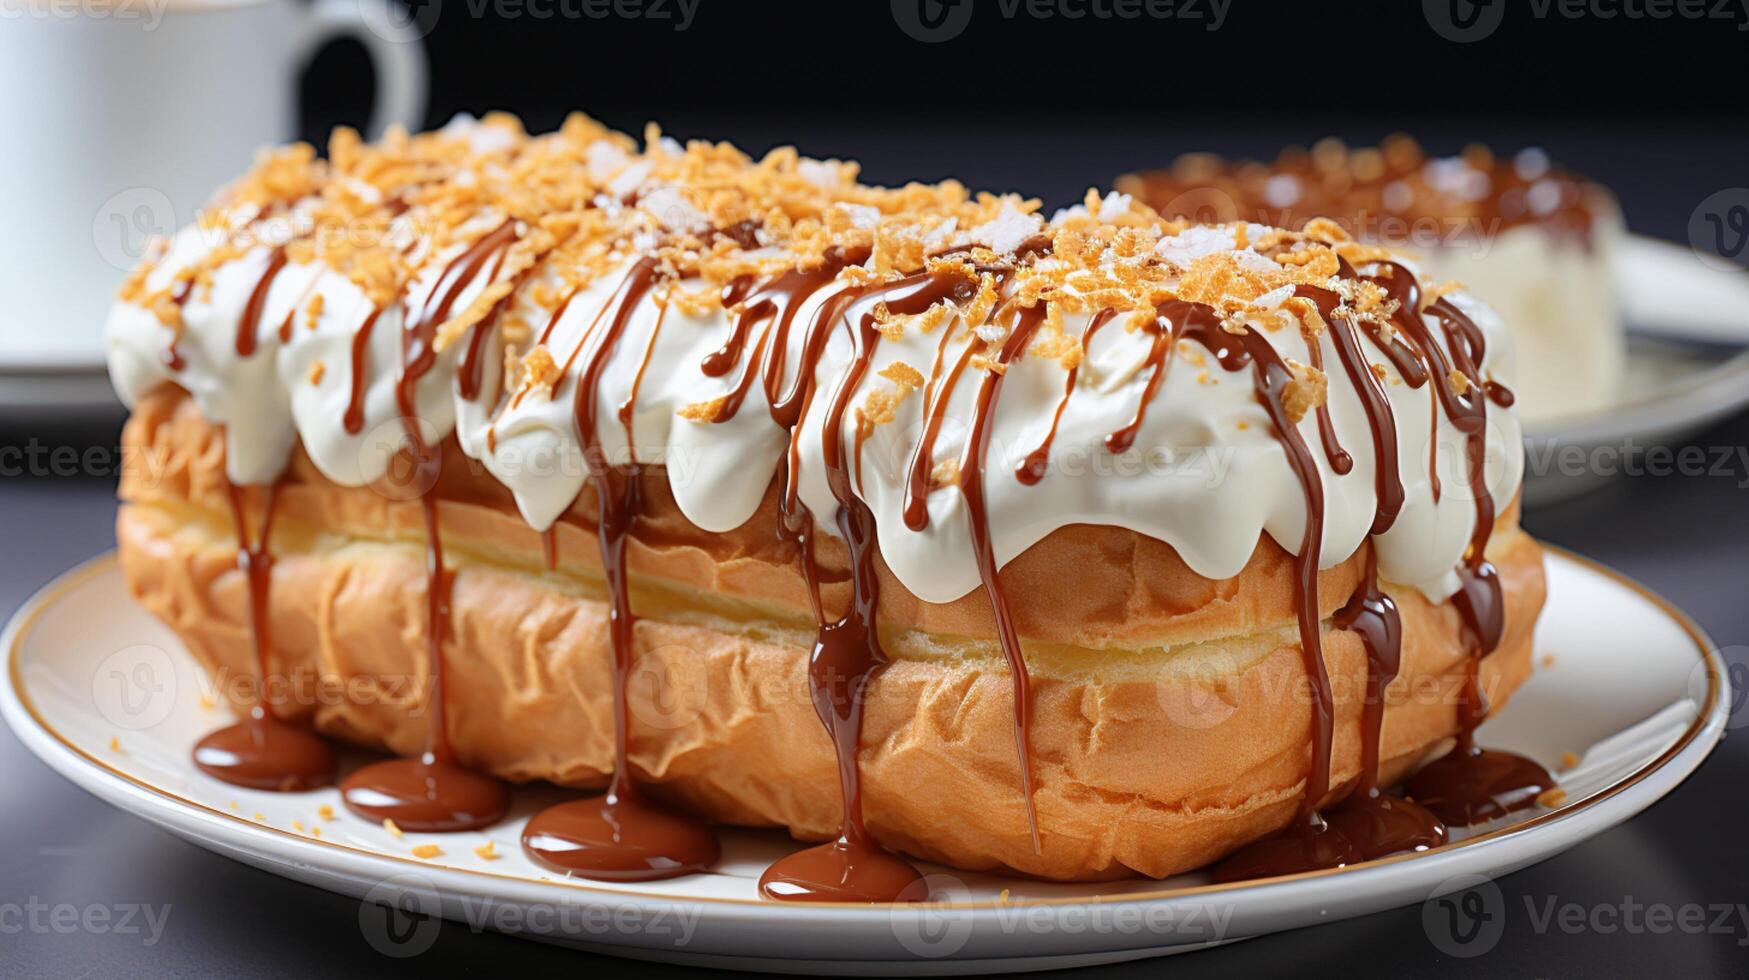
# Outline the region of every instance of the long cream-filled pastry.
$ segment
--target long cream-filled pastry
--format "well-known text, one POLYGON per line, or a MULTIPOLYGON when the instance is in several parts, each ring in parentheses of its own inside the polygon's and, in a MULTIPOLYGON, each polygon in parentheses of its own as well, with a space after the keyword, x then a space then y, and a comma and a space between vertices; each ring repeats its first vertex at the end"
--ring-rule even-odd
POLYGON ((269 682, 225 687, 248 715, 195 750, 203 770, 234 782, 298 790, 332 779, 333 755, 317 732, 406 756, 351 772, 341 788, 354 812, 424 831, 480 827, 503 817, 508 779, 608 789, 537 815, 523 835, 533 858, 570 874, 626 880, 700 871, 718 855, 706 821, 779 827, 824 844, 779 861, 761 883, 770 898, 917 898, 918 875, 884 847, 964 868, 1006 868, 1062 880, 1169 874, 1221 859, 1224 878, 1334 866, 1445 841, 1445 829, 1530 804, 1552 784, 1533 763, 1473 746, 1473 727, 1524 678, 1543 589, 1539 548, 1517 528, 1513 502, 1522 470, 1510 344, 1497 317, 1458 286, 1420 281, 1411 267, 1322 223, 1291 233, 1254 224, 1187 226, 1111 194, 1044 218, 1034 202, 943 185, 862 186, 853 165, 648 137, 643 147, 579 117, 543 138, 496 117, 369 146, 342 132, 321 161, 306 146, 271 154, 132 277, 109 321, 110 372, 134 411, 125 439, 162 463, 124 480, 118 535, 130 585, 214 673, 269 682), (1384 793, 1453 734, 1459 747, 1411 780, 1408 800, 1384 793))

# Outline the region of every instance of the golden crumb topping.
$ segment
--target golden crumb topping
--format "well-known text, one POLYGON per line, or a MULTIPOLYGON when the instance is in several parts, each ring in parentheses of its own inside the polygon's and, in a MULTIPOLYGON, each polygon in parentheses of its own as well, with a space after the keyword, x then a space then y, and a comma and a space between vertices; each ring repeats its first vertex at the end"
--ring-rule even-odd
MULTIPOLYGON (((662 309, 692 316, 745 313, 733 286, 829 265, 846 288, 875 286, 920 273, 961 276, 965 286, 920 313, 874 308, 874 325, 886 340, 950 327, 971 331, 982 345, 969 362, 975 370, 1002 373, 1008 365, 996 355, 1020 308, 1042 316, 1025 352, 1075 369, 1085 352, 1068 319, 1114 311, 1128 330, 1144 329, 1167 300, 1191 301, 1214 309, 1229 332, 1291 328, 1315 337, 1327 327, 1317 305, 1297 295, 1302 286, 1330 290, 1341 300, 1335 315, 1378 321, 1385 332, 1396 305, 1383 289, 1344 270, 1390 258, 1386 250, 1356 240, 1336 220, 1312 219, 1298 232, 1242 222, 1203 226, 1163 216, 1124 195, 1089 191, 1083 203, 1046 220, 1036 199, 971 192, 955 181, 884 188, 860 183, 855 163, 806 159, 787 146, 756 158, 727 143, 673 141, 651 125, 640 142, 576 114, 550 135, 530 136, 515 117, 497 114, 416 136, 396 129, 374 144, 343 127, 330 137, 325 158, 304 144, 262 153, 251 171, 220 194, 196 223, 210 248, 166 281, 149 274, 166 252, 158 245, 122 290, 179 335, 183 304, 210 291, 215 269, 261 247, 282 250, 287 261, 322 265, 352 282, 377 308, 408 303, 408 318, 431 316, 433 345, 443 351, 488 319, 502 332, 505 388, 520 395, 558 387, 564 368, 541 341, 540 322, 579 290, 639 258, 650 261, 660 285, 649 293, 662 309), (423 303, 441 314, 411 310, 410 291, 474 253, 485 281, 465 304, 423 303)), ((873 424, 892 418, 907 395, 925 385, 921 370, 895 363, 880 372, 889 383, 861 411, 873 424)), ((1322 403, 1322 374, 1307 367, 1295 377, 1295 412, 1322 403)), ((691 405, 683 415, 700 421, 718 418, 722 399, 691 405)), ((294 316, 314 330, 324 309, 317 293, 294 316)), ((1360 168, 1382 165, 1389 151, 1354 162, 1360 168)), ((308 380, 320 384, 324 368, 317 363, 308 380)), ((1428 303, 1454 287, 1428 289, 1428 303)))

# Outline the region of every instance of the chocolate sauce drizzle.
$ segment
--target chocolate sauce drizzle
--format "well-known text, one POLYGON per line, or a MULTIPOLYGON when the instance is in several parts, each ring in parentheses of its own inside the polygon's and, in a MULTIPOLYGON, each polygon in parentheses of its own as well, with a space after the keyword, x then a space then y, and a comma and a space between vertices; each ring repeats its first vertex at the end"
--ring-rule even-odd
POLYGON ((542 811, 529 820, 522 835, 522 847, 533 861, 559 872, 597 880, 638 881, 662 879, 706 870, 721 854, 716 836, 700 821, 647 800, 630 771, 627 684, 635 653, 634 616, 631 611, 625 549, 640 509, 640 474, 631 438, 636 391, 619 408, 619 421, 627 428, 629 463, 618 467, 609 460, 600 439, 597 414, 602 378, 636 307, 656 282, 656 262, 646 257, 632 266, 608 307, 579 345, 582 367, 574 394, 575 423, 597 495, 597 537, 610 594, 609 623, 613 684, 614 772, 603 796, 565 802, 542 811))
POLYGON ((343 418, 343 427, 348 434, 357 435, 362 431, 364 422, 364 402, 367 381, 366 372, 369 343, 376 324, 383 311, 380 307, 371 311, 353 334, 350 349, 350 367, 348 403, 343 418))
MULTIPOLYGON (((1373 372, 1361 349, 1354 321, 1347 316, 1337 316, 1340 298, 1330 290, 1303 285, 1296 288, 1296 296, 1313 302, 1330 333, 1335 349, 1352 386, 1360 397, 1368 422, 1374 448, 1376 510, 1370 534, 1384 534, 1394 523, 1404 504, 1405 492, 1399 469, 1400 461, 1394 414, 1380 378, 1373 372)), ((1320 349, 1316 337, 1308 338, 1308 345, 1314 350, 1320 349)), ((1416 376, 1425 377, 1416 363, 1416 376)), ((1375 343, 1385 346, 1375 334, 1375 343)), ((1321 426, 1328 415, 1320 416, 1321 426)), ((1387 350, 1397 349, 1394 342, 1387 350)))
POLYGON ((417 385, 437 362, 436 329, 447 320, 462 291, 492 257, 516 241, 515 224, 507 222, 469 247, 448 265, 418 310, 407 304, 401 338, 401 372, 395 387, 397 407, 415 465, 412 477, 419 495, 427 542, 427 620, 426 624, 429 724, 425 749, 418 759, 400 758, 373 763, 352 773, 342 784, 342 799, 351 811, 372 820, 391 820, 403 830, 418 832, 457 832, 483 828, 499 821, 509 810, 509 790, 502 782, 458 765, 448 734, 443 647, 449 616, 453 574, 445 567, 436 492, 442 464, 442 449, 425 441, 417 406, 417 385))
MULTIPOLYGON (((1057 436, 1062 419, 1079 377, 1080 364, 1077 362, 1066 370, 1063 391, 1052 414, 1050 426, 1038 445, 1016 466, 1015 474, 1017 481, 1026 486, 1036 485, 1048 473, 1050 452, 1057 436)), ((1084 359, 1096 333, 1119 314, 1116 310, 1106 309, 1093 316, 1084 329, 1080 343, 1084 359)))
POLYGON ((1394 601, 1379 588, 1376 550, 1368 546, 1361 585, 1335 616, 1334 627, 1358 633, 1368 658, 1368 678, 1361 733, 1362 756, 1359 779, 1347 797, 1328 817, 1332 829, 1350 843, 1364 860, 1400 852, 1439 847, 1447 841, 1447 827, 1437 816, 1418 804, 1388 794, 1380 784, 1382 725, 1388 687, 1401 670, 1402 623, 1394 601))
MULTIPOLYGON (((173 372, 180 372, 186 367, 186 363, 179 350, 179 342, 181 338, 180 326, 173 334, 170 342, 161 356, 161 361, 167 369, 173 372)), ((195 286, 193 280, 184 280, 172 289, 171 300, 180 315, 193 293, 195 286)))
POLYGON ((1464 559, 1457 571, 1461 585, 1451 602, 1458 612, 1468 653, 1458 708, 1459 732, 1455 749, 1418 772, 1407 784, 1408 794, 1450 824, 1473 826, 1537 804, 1539 797, 1557 784, 1542 766, 1517 754, 1480 748, 1473 735, 1490 710, 1480 683, 1480 662, 1499 645, 1504 629, 1504 597, 1496 569, 1486 560, 1485 549, 1495 522, 1495 505, 1487 486, 1485 435, 1488 402, 1509 405, 1513 395, 1502 385, 1480 376, 1479 366, 1485 354, 1484 338, 1476 324, 1445 297, 1434 302, 1425 310, 1440 321, 1451 353, 1450 367, 1441 355, 1420 309, 1420 286, 1407 268, 1387 263, 1382 284, 1401 304, 1396 321, 1428 355, 1439 397, 1454 425, 1466 438, 1466 474, 1476 506, 1476 519, 1464 559), (1460 391, 1454 373, 1466 380, 1460 391))
POLYGON ((253 288, 239 319, 235 341, 235 349, 239 358, 251 357, 257 348, 260 318, 273 283, 288 261, 285 249, 281 246, 271 252, 266 269, 253 288))
MULTIPOLYGON (((838 621, 821 625, 808 667, 813 705, 832 740, 837 759, 843 808, 840 835, 835 841, 797 852, 775 862, 760 878, 761 893, 772 899, 875 903, 924 900, 928 890, 920 875, 907 863, 880 848, 863 823, 860 773, 856 760, 867 688, 888 661, 878 636, 879 581, 875 568, 875 522, 872 512, 853 492, 842 426, 854 392, 867 373, 880 338, 875 319, 879 306, 899 315, 916 315, 965 288, 968 279, 956 273, 921 273, 862 292, 841 315, 854 340, 855 355, 832 393, 821 436, 827 483, 839 507, 835 520, 850 553, 852 595, 848 610, 838 621)), ((806 344, 812 355, 803 365, 812 366, 831 320, 817 319, 806 344)), ((806 566, 812 566, 812 537, 800 540, 806 566)), ((840 304, 831 304, 826 314, 835 318, 840 304)))
MULTIPOLYGON (((1431 381, 1436 437, 1441 409, 1465 438, 1466 474, 1476 509, 1476 520, 1459 575, 1461 588, 1453 597, 1468 652, 1459 714, 1458 748, 1418 773, 1407 785, 1409 800, 1388 796, 1378 784, 1384 691, 1401 666, 1401 622, 1394 604, 1378 587, 1375 552, 1368 548, 1362 585, 1335 617, 1336 627, 1357 631, 1369 656, 1368 694, 1363 716, 1361 778, 1344 803, 1323 822, 1322 841, 1294 841, 1292 832, 1245 847, 1215 868, 1216 880, 1231 881, 1333 867, 1397 852, 1440 846, 1447 839, 1446 824, 1472 825, 1530 805, 1555 783, 1539 765, 1519 756, 1476 748, 1472 734, 1488 712, 1478 681, 1481 660, 1498 646, 1504 627, 1504 598, 1496 572, 1483 553, 1494 526, 1495 506, 1485 478, 1486 403, 1512 397, 1503 387, 1480 379, 1479 366, 1485 354, 1482 331, 1453 305, 1442 298, 1427 309, 1441 321, 1451 356, 1449 364, 1422 316, 1420 286, 1405 267, 1387 262, 1368 280, 1381 286, 1398 307, 1391 320, 1414 344, 1413 355, 1393 338, 1387 342, 1373 327, 1373 340, 1399 367, 1405 382, 1415 389, 1431 381), (1413 357, 1413 370, 1403 370, 1398 357, 1413 357)), ((1333 342, 1365 406, 1375 443, 1379 501, 1372 534, 1389 529, 1403 501, 1389 404, 1364 370, 1351 318, 1340 313, 1334 293, 1302 285, 1297 294, 1312 299, 1332 331, 1333 342)), ((1313 767, 1326 769, 1322 789, 1328 790, 1328 745, 1321 758, 1314 753, 1313 767)), ((1437 439, 1430 441, 1430 467, 1434 466, 1437 439)), ((1352 277, 1355 271, 1343 262, 1342 275, 1352 277)), ((1300 600, 1303 620, 1308 603, 1303 593, 1300 600)))
POLYGON ((1149 374, 1135 411, 1129 423, 1108 434, 1103 441, 1107 451, 1115 455, 1120 455, 1129 451, 1145 420, 1147 410, 1162 386, 1169 371, 1175 344, 1172 330, 1162 328, 1158 317, 1148 328, 1154 337, 1146 362, 1149 374))
POLYGON ((944 328, 924 391, 924 426, 908 467, 908 479, 903 509, 903 519, 910 530, 917 532, 925 530, 929 523, 927 500, 931 490, 934 464, 934 448, 943 425, 952 394, 969 363, 984 350, 984 344, 975 337, 966 344, 943 380, 940 374, 946 354, 946 347, 955 334, 951 328, 944 328))
MULTIPOLYGON (((1011 674, 1016 749, 1029 832, 1035 853, 1043 852, 1034 801, 1030 739, 1032 698, 1031 685, 1020 641, 1000 578, 994 551, 984 489, 993 418, 1010 365, 1023 355, 1039 325, 1044 321, 1046 307, 1041 303, 1017 310, 1015 321, 996 357, 996 366, 986 372, 980 384, 970 432, 960 470, 960 488, 965 499, 973 546, 983 586, 992 606, 1000 643, 1011 674)), ((981 340, 968 347, 982 347, 981 340)))
POLYGON ((1285 834, 1251 847, 1228 861, 1236 868, 1254 860, 1271 869, 1280 864, 1306 864, 1313 867, 1339 866, 1359 859, 1351 844, 1331 830, 1316 808, 1328 793, 1334 718, 1333 699, 1322 648, 1318 575, 1324 534, 1325 499, 1322 478, 1300 432, 1284 406, 1283 395, 1295 375, 1260 331, 1227 332, 1218 313, 1200 304, 1172 301, 1160 306, 1160 320, 1172 327, 1160 333, 1202 345, 1231 373, 1250 367, 1256 400, 1265 411, 1306 501, 1306 522, 1300 546, 1295 556, 1297 619, 1303 663, 1311 690, 1311 755, 1304 793, 1296 816, 1285 834))
POLYGON ((237 568, 245 574, 248 591, 249 624, 255 655, 258 689, 256 701, 245 719, 202 737, 193 750, 193 762, 202 772, 228 783, 254 789, 285 792, 308 791, 332 783, 338 758, 331 743, 305 728, 278 718, 271 707, 271 644, 269 593, 273 560, 269 547, 277 499, 277 486, 268 484, 262 491, 262 516, 259 528, 251 540, 244 490, 228 483, 228 496, 238 540, 237 568))

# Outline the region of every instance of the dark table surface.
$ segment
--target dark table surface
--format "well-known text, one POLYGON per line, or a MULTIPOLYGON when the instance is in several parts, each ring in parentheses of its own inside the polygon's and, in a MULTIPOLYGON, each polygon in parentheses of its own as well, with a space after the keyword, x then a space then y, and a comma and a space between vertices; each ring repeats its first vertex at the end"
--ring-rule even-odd
MULTIPOLYGON (((412 961, 384 959, 361 935, 357 901, 267 874, 212 854, 89 797, 36 760, 6 731, 0 729, 0 976, 153 976, 352 975, 441 968, 486 975, 622 968, 624 964, 445 923, 435 946, 412 961), (138 902, 154 907, 162 927, 157 935, 30 927, 21 912, 30 904, 113 909, 138 902)), ((1733 736, 1676 792, 1633 820, 1542 864, 1501 879, 1505 927, 1497 946, 1477 958, 1455 959, 1434 946, 1416 906, 1173 958, 1099 968, 1106 976, 1203 976, 1377 970, 1399 976, 1744 976, 1749 958, 1749 838, 1742 833, 1749 741, 1733 736), (1617 923, 1620 910, 1659 905, 1705 907, 1705 932, 1657 934, 1617 923), (1582 907, 1595 925, 1572 931, 1544 923, 1549 905, 1582 907)), ((1749 644, 1749 508, 1749 474, 1739 466, 1726 476, 1624 478, 1582 499, 1530 514, 1525 523, 1543 538, 1604 561, 1678 602, 1726 649, 1749 644)), ((4 521, 6 561, 0 562, 0 611, 11 611, 54 573, 112 546, 113 481, 102 474, 76 477, 0 477, 0 520, 4 521)), ((1749 446, 1749 417, 1739 417, 1699 437, 1703 446, 1749 446)), ((78 441, 40 430, 21 437, 50 444, 78 441)), ((678 975, 695 971, 637 963, 640 973, 678 975)), ((1631 910, 1620 922, 1641 921, 1631 910)))

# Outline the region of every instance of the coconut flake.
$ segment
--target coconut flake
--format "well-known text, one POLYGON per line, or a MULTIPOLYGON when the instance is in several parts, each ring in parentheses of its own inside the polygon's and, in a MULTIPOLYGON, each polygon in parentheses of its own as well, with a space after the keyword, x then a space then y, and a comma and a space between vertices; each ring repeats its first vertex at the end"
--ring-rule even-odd
POLYGON ((970 237, 975 242, 986 245, 999 254, 1013 253, 1020 245, 1040 232, 1044 224, 1040 215, 1019 211, 1010 201, 1005 201, 1002 210, 997 217, 971 230, 970 237))
POLYGON ((1163 238, 1156 246, 1156 253, 1164 259, 1177 265, 1186 266, 1197 259, 1218 252, 1235 250, 1236 240, 1231 229, 1224 226, 1192 226, 1176 235, 1163 238))
POLYGON ((1287 284, 1265 293, 1252 300, 1249 306, 1261 310, 1272 310, 1280 307, 1289 299, 1293 297, 1296 287, 1292 284, 1287 284))
POLYGON ((590 144, 586 151, 585 161, 590 177, 598 181, 607 180, 627 165, 631 157, 619 146, 604 139, 590 144))
POLYGON ((1107 223, 1115 221, 1126 214, 1131 210, 1132 196, 1114 191, 1109 193, 1103 198, 1097 216, 1098 221, 1107 223))
POLYGON ((653 165, 650 161, 644 160, 628 166, 610 181, 607 189, 612 196, 623 199, 636 192, 652 172, 653 165))
POLYGON ((798 175, 807 182, 823 189, 836 189, 845 184, 843 162, 836 160, 819 160, 804 158, 798 161, 797 169, 798 175))
POLYGON ((872 230, 878 226, 881 216, 879 209, 871 206, 848 203, 840 203, 836 206, 845 213, 851 222, 852 227, 862 230, 872 230))
POLYGON ((709 217, 695 207, 682 191, 672 185, 662 185, 641 195, 637 205, 638 209, 652 216, 669 231, 698 233, 709 230, 711 223, 709 217))

